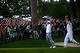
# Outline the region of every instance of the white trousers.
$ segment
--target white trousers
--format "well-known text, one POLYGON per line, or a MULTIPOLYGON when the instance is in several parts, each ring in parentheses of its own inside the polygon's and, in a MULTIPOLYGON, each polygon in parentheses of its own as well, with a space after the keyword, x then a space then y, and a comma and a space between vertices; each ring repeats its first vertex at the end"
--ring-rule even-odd
POLYGON ((52 45, 52 47, 56 45, 55 44, 52 38, 50 33, 47 33, 46 35, 46 39, 49 43, 51 47, 52 45))
POLYGON ((76 44, 79 43, 77 41, 73 39, 73 34, 71 33, 67 33, 64 40, 64 46, 66 47, 68 43, 69 39, 72 43, 76 44))

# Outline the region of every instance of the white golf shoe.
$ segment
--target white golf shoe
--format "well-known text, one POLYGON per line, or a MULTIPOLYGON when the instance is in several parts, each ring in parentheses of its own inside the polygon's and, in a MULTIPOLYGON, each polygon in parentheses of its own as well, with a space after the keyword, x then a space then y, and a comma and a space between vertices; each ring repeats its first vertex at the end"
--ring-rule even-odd
POLYGON ((52 48, 52 46, 49 47, 52 48))
POLYGON ((78 42, 77 46, 80 47, 80 44, 78 42))
POLYGON ((56 46, 51 47, 54 48, 56 48, 56 46))

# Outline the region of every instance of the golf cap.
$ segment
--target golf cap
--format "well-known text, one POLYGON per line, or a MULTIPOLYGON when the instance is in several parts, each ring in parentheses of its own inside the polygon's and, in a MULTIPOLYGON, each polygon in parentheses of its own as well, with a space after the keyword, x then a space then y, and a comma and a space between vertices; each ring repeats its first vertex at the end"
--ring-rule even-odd
POLYGON ((50 21, 46 21, 49 23, 50 23, 50 21))

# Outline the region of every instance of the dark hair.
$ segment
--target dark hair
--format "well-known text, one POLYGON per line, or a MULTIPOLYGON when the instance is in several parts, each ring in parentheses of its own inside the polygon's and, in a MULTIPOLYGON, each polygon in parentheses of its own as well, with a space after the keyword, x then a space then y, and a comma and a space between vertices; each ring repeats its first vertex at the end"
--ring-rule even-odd
POLYGON ((65 19, 68 19, 66 20, 71 21, 71 18, 67 15, 66 14, 65 19))

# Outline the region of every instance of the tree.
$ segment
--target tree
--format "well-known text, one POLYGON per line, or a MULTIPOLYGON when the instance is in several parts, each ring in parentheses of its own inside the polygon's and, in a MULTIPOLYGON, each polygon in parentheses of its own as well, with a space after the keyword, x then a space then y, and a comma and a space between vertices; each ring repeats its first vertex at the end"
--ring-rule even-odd
POLYGON ((66 6, 68 6, 66 2, 65 4, 62 2, 56 2, 52 1, 54 2, 45 2, 39 3, 38 8, 39 14, 38 12, 38 17, 40 17, 40 18, 46 15, 47 15, 51 16, 56 17, 56 16, 60 18, 64 18, 65 15, 69 13, 68 7, 66 6))
POLYGON ((36 23, 37 15, 37 0, 30 0, 31 2, 31 12, 32 20, 35 24, 36 23))
POLYGON ((75 18, 76 17, 76 13, 75 4, 74 0, 70 0, 70 15, 71 19, 75 18))
POLYGON ((60 0, 58 1, 62 3, 60 4, 67 5, 68 1, 67 3, 67 0, 60 0))
POLYGON ((76 5, 76 14, 77 18, 80 17, 80 0, 76 0, 75 7, 76 5))
POLYGON ((7 1, 0 1, 0 15, 4 16, 6 16, 4 17, 9 16, 9 9, 5 2, 7 1))
POLYGON ((28 1, 30 0, 1 0, 0 3, 0 15, 3 15, 5 17, 12 17, 12 15, 16 15, 25 14, 29 14, 30 13, 29 9, 26 8, 30 6, 28 1))

